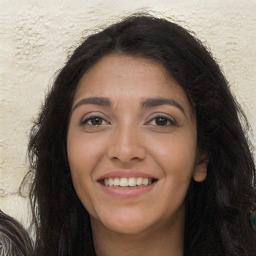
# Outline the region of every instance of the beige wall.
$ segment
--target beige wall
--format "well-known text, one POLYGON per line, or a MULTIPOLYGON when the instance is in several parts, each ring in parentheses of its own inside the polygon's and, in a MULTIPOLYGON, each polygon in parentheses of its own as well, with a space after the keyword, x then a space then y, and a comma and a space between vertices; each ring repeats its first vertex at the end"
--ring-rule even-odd
MULTIPOLYGON (((221 1, 209 0, 123 0, 82 0, 78 1, 70 0, 59 1, 47 0, 28 1, 24 0, 1 0, 0 5, 1 14, 0 19, 0 45, 1 55, 0 70, 1 74, 0 81, 0 121, 0 208, 9 214, 15 217, 28 227, 29 213, 27 201, 29 178, 21 186, 23 178, 27 171, 26 150, 29 130, 33 120, 43 100, 46 90, 50 86, 56 72, 62 66, 68 55, 85 35, 89 33, 90 29, 100 25, 104 26, 122 17, 135 11, 148 11, 159 16, 170 17, 196 33, 199 38, 209 47, 221 66, 229 81, 232 89, 248 116, 255 134, 256 130, 256 71, 255 67, 256 59, 256 0, 225 0, 221 1)), ((255 146, 255 136, 253 140, 255 146)))

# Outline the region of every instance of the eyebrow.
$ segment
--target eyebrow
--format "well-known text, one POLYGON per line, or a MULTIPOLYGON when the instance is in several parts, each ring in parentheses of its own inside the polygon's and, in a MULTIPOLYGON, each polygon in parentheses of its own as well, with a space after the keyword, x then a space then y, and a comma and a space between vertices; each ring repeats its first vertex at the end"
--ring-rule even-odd
POLYGON ((80 106, 86 104, 90 104, 103 106, 107 106, 107 107, 111 106, 111 102, 108 98, 102 97, 88 97, 90 98, 85 98, 81 100, 77 103, 76 104, 73 108, 72 111, 73 111, 80 106))
POLYGON ((184 108, 175 100, 170 98, 164 98, 160 97, 158 98, 150 98, 143 100, 142 104, 141 104, 143 108, 147 108, 159 106, 164 105, 168 105, 176 107, 182 112, 186 115, 184 108))
MULTIPOLYGON (((182 112, 186 115, 184 108, 175 100, 170 98, 165 98, 159 97, 157 98, 148 98, 144 99, 141 103, 142 108, 149 108, 164 105, 168 105, 176 107, 182 112)), ((87 104, 91 104, 95 105, 104 106, 110 107, 112 105, 110 100, 109 98, 101 97, 88 97, 90 98, 85 98, 76 103, 72 110, 72 112, 77 108, 82 105, 87 104)))

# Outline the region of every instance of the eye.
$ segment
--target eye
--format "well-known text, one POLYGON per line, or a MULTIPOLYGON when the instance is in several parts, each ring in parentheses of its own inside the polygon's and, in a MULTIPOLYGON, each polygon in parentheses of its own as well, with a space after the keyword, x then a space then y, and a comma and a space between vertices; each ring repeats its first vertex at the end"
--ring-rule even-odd
POLYGON ((152 119, 148 122, 147 123, 148 125, 161 126, 169 126, 174 125, 176 124, 175 120, 174 120, 170 118, 168 118, 164 116, 158 116, 152 119))
POLYGON ((81 125, 85 126, 84 125, 98 126, 110 124, 104 119, 102 117, 96 116, 91 116, 93 117, 88 117, 84 119, 81 121, 81 125))

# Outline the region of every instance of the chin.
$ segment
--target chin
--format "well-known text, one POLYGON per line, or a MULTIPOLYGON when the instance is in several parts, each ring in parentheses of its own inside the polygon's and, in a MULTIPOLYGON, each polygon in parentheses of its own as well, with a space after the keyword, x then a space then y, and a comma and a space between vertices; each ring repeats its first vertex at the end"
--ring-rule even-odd
POLYGON ((152 218, 148 219, 149 216, 146 215, 146 213, 128 213, 122 212, 121 214, 120 210, 118 213, 114 214, 111 211, 108 217, 106 214, 103 218, 98 219, 98 224, 102 225, 106 228, 116 233, 125 234, 136 234, 143 233, 143 232, 151 227, 155 221, 152 218), (144 217, 147 216, 146 218, 144 217))
POLYGON ((107 223, 106 226, 109 229, 113 232, 126 235, 139 234, 143 233, 144 232, 149 229, 148 225, 143 225, 142 223, 138 224, 139 223, 133 224, 135 223, 121 223, 115 222, 117 223, 107 223))

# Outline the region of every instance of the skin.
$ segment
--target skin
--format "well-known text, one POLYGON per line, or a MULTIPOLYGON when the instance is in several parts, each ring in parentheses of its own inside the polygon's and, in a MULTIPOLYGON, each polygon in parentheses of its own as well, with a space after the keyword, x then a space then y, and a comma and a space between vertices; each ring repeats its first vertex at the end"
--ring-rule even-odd
POLYGON ((67 145, 68 157, 74 186, 78 196, 90 215, 95 248, 98 256, 117 255, 183 255, 184 225, 185 210, 184 201, 191 179, 200 182, 206 178, 207 168, 206 163, 198 153, 197 145, 196 116, 190 105, 184 90, 169 76, 162 65, 152 60, 117 54, 113 54, 103 58, 87 71, 79 83, 74 100, 67 137, 67 145), (158 179, 150 191, 130 198, 121 198, 110 195, 104 192, 98 178, 115 169, 141 171, 158 179), (142 102, 150 98, 168 98, 177 103, 173 104, 163 104, 155 106, 142 106, 142 102), (89 103, 82 100, 91 97, 100 97, 109 98, 110 106, 89 103), (96 116, 100 119, 92 118, 96 116))

